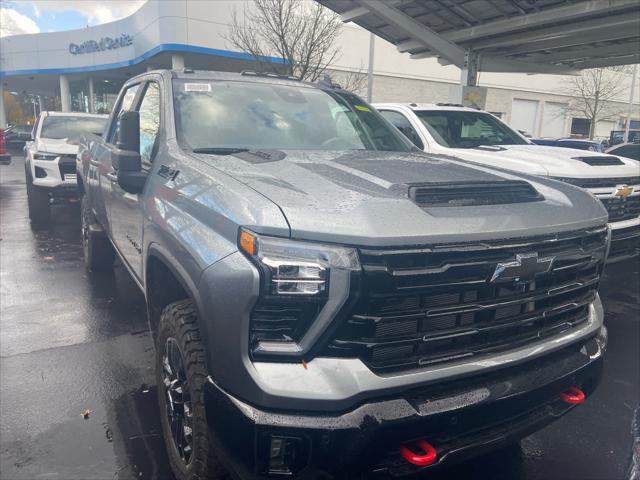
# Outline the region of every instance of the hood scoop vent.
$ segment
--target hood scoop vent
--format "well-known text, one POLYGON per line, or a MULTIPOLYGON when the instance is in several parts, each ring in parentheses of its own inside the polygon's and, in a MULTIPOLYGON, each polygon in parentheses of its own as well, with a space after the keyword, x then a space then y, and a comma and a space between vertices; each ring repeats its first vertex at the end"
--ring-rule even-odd
POLYGON ((493 152, 506 151, 506 148, 503 147, 498 145, 478 145, 480 146, 474 147, 474 149, 479 150, 493 152))
POLYGON ((532 185, 524 181, 498 181, 494 182, 448 182, 423 185, 409 185, 409 197, 417 204, 422 207, 450 207, 507 204, 540 201, 545 199, 532 185))
POLYGON ((585 157, 571 157, 576 160, 579 160, 589 165, 594 166, 606 166, 621 165, 625 164, 617 157, 607 156, 587 156, 585 157))

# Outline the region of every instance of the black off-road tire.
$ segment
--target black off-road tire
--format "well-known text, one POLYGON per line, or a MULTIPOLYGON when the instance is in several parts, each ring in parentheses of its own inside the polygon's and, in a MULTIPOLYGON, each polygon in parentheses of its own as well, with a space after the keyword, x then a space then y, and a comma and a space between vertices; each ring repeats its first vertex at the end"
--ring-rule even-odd
POLYGON ((167 306, 162 312, 156 339, 156 374, 162 430, 170 464, 177 480, 219 480, 232 478, 216 457, 212 447, 207 423, 204 399, 204 387, 207 376, 204 350, 197 321, 196 308, 191 300, 181 300, 167 306), (165 385, 165 374, 163 360, 167 350, 167 343, 174 342, 178 346, 183 362, 192 415, 192 452, 188 463, 181 457, 172 433, 167 407, 168 403, 165 385))
POLYGON ((103 271, 112 269, 115 257, 115 251, 105 234, 98 234, 92 231, 91 225, 96 225, 96 220, 90 208, 87 196, 82 194, 81 201, 81 227, 82 241, 85 264, 88 269, 92 271, 103 271))
POLYGON ((47 189, 33 185, 33 179, 31 173, 25 164, 25 175, 27 195, 29 217, 32 223, 37 224, 46 224, 50 222, 51 215, 49 194, 47 189))

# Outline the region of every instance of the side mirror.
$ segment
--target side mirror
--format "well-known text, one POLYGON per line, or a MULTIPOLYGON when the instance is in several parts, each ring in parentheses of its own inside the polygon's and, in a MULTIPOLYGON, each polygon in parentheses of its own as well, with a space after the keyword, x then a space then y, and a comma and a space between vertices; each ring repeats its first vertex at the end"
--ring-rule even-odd
POLYGON ((117 121, 116 142, 116 147, 120 150, 130 151, 139 153, 140 147, 140 142, 139 138, 140 134, 140 124, 139 113, 135 111, 123 111, 120 115, 117 121))
POLYGON ((117 120, 116 147, 112 152, 112 165, 117 171, 117 177, 118 183, 124 191, 133 194, 141 193, 144 187, 148 173, 141 171, 141 164, 139 134, 140 136, 139 119, 139 113, 132 111, 124 111, 117 120))
POLYGON ((112 164, 117 170, 117 181, 121 188, 126 192, 133 194, 141 193, 144 187, 148 173, 141 171, 141 158, 138 152, 117 149, 112 152, 112 164))

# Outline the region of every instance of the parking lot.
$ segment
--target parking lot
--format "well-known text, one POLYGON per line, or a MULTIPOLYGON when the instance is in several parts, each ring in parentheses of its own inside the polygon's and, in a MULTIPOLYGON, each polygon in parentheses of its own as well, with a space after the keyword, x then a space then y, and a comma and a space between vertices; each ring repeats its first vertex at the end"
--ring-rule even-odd
MULTIPOLYGON (((0 167, 1 302, 0 321, 0 442, 0 475, 6 479, 172 479, 161 436, 153 370, 153 348, 146 324, 143 297, 122 266, 117 266, 113 273, 91 274, 85 270, 82 257, 78 205, 54 207, 51 228, 33 229, 28 220, 22 158, 14 156, 12 166, 0 167), (80 413, 91 410, 86 419, 80 413)), ((543 479, 626 479, 632 448, 632 416, 640 398, 640 261, 609 266, 600 289, 610 335, 602 384, 589 400, 547 428, 523 440, 520 446, 503 450, 430 478, 543 479)))

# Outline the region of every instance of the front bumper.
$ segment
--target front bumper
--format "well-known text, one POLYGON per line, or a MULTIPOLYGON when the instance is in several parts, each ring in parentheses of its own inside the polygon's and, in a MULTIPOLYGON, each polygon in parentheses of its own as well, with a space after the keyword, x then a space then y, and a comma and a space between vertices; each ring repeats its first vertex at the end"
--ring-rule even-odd
POLYGON ((44 188, 52 189, 59 187, 61 189, 73 189, 77 187, 77 175, 75 172, 75 160, 64 159, 59 157, 54 160, 32 160, 34 169, 32 172, 33 180, 33 185, 44 188))
POLYGON ((484 374, 412 389, 398 395, 364 403, 351 410, 338 414, 311 413, 291 411, 268 411, 257 408, 223 390, 210 379, 205 388, 208 420, 214 446, 224 461, 240 478, 266 478, 292 474, 313 479, 325 473, 336 478, 405 476, 455 463, 508 444, 539 429, 574 407, 559 400, 559 393, 571 386, 579 387, 588 397, 600 381, 602 366, 602 354, 606 346, 606 330, 603 326, 598 334, 543 357, 525 363, 484 374), (438 451, 437 463, 427 467, 417 467, 405 461, 399 454, 399 445, 425 437, 438 451), (270 448, 272 437, 285 439, 289 447, 287 472, 269 467, 270 448))

